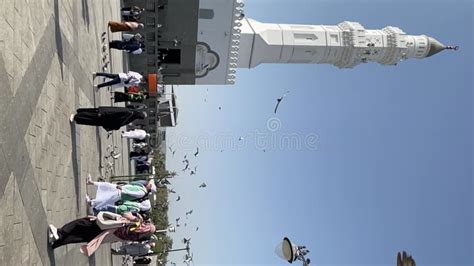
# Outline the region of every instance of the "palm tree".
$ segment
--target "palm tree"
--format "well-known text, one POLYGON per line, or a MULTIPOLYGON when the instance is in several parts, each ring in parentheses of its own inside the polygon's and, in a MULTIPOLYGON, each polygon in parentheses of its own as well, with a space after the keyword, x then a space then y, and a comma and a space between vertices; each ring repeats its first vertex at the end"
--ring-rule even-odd
POLYGON ((397 257, 397 266, 416 266, 416 263, 414 259, 413 259, 411 255, 408 255, 406 251, 401 251, 403 252, 398 252, 397 257))

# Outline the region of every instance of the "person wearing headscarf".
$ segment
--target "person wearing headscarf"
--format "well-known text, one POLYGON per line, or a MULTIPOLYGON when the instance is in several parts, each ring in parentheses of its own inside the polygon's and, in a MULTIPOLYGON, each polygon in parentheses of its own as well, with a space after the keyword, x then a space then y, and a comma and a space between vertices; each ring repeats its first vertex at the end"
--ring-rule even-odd
POLYGON ((123 214, 128 212, 135 213, 141 213, 149 211, 151 208, 151 204, 149 199, 148 199, 141 202, 135 201, 126 201, 122 202, 118 205, 113 204, 109 204, 100 209, 96 208, 94 208, 94 213, 97 213, 101 211, 107 211, 119 214, 123 214))
POLYGON ((147 117, 146 112, 137 111, 130 109, 126 107, 100 107, 96 108, 83 108, 77 109, 76 114, 71 114, 70 121, 78 124, 94 126, 102 126, 106 131, 117 130, 121 127, 130 123, 138 119, 143 119, 147 117))
MULTIPOLYGON (((86 185, 93 185, 97 187, 97 190, 95 199, 91 199, 86 194, 86 199, 88 204, 95 210, 104 210, 109 205, 121 204, 127 201, 133 201, 142 202, 147 200, 150 193, 157 193, 157 188, 153 181, 154 180, 150 180, 144 185, 131 183, 123 185, 119 185, 106 182, 93 182, 90 176, 88 176, 86 185)), ((142 207, 147 208, 146 203, 142 207)))
POLYGON ((123 255, 129 255, 133 257, 141 257, 153 254, 153 250, 152 250, 155 246, 155 242, 151 242, 149 243, 132 243, 124 245, 121 246, 118 250, 114 249, 112 249, 112 254, 123 255))
POLYGON ((142 75, 136 72, 132 71, 129 71, 125 73, 112 74, 110 73, 92 72, 94 81, 96 77, 103 77, 111 79, 110 81, 106 82, 96 85, 94 85, 94 88, 99 89, 103 87, 109 86, 113 86, 115 85, 123 87, 130 86, 136 86, 141 85, 139 84, 145 81, 145 80, 142 75))
POLYGON ((144 24, 135 22, 127 21, 117 22, 119 21, 109 21, 108 24, 108 26, 113 33, 116 32, 131 31, 135 31, 143 28, 144 26, 144 24))
POLYGON ((122 135, 121 133, 122 138, 134 139, 143 140, 150 136, 151 135, 144 130, 140 129, 133 129, 135 130, 126 131, 122 131, 122 135))
POLYGON ((148 96, 148 94, 146 93, 130 93, 118 92, 114 92, 114 97, 113 95, 114 102, 143 102, 148 96))
POLYGON ((109 46, 111 49, 115 49, 124 51, 133 54, 140 54, 142 53, 144 48, 145 48, 145 44, 142 42, 133 38, 129 40, 114 40, 110 42, 109 41, 109 46))
POLYGON ((145 11, 145 9, 137 6, 132 6, 130 7, 125 7, 121 8, 121 14, 124 16, 137 16, 141 14, 141 13, 145 11))
POLYGON ((135 216, 130 213, 124 213, 120 219, 117 227, 106 229, 102 229, 97 222, 97 218, 94 216, 90 216, 74 220, 57 229, 53 224, 49 225, 49 235, 48 239, 49 243, 53 249, 69 244, 76 243, 81 243, 88 242, 88 244, 81 246, 80 250, 84 255, 89 256, 93 254, 102 243, 136 241, 148 241, 156 230, 156 228, 152 223, 144 222, 140 216, 135 216))

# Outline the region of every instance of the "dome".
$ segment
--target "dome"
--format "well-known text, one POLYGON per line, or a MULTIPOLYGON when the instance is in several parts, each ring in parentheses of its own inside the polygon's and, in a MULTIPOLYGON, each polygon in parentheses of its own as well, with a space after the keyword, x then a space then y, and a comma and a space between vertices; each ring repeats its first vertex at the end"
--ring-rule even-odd
POLYGON ((430 44, 430 48, 428 54, 427 53, 426 57, 429 57, 438 53, 446 49, 446 46, 435 39, 431 37, 428 37, 429 43, 430 44))

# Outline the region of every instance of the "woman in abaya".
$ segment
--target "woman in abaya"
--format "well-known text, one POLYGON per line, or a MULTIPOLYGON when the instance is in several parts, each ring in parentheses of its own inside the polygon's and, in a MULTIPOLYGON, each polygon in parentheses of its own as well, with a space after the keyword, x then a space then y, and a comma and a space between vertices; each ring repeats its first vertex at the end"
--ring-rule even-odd
POLYGON ((133 241, 142 241, 149 240, 151 236, 155 232, 156 228, 152 223, 144 222, 140 216, 136 217, 130 213, 125 213, 121 215, 125 226, 120 226, 116 228, 106 229, 101 229, 96 221, 96 217, 90 216, 74 220, 58 228, 52 225, 49 226, 49 242, 53 250, 54 249, 72 243, 79 243, 88 242, 88 244, 81 246, 80 250, 84 254, 88 256, 92 255, 102 243, 133 241))
POLYGON ((147 117, 146 112, 136 111, 126 107, 100 107, 98 108, 81 108, 77 109, 77 113, 71 115, 70 120, 71 122, 75 122, 78 124, 96 126, 102 126, 106 131, 117 130, 121 127, 128 124, 137 119, 143 119, 147 117))

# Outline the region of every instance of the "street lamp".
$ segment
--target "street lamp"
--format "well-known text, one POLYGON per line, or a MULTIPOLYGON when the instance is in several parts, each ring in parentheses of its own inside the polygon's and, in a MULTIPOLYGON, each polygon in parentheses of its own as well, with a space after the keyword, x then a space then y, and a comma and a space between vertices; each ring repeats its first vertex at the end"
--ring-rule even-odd
POLYGON ((171 232, 169 233, 173 232, 176 232, 176 228, 174 226, 170 226, 169 228, 161 230, 156 230, 155 233, 164 233, 171 232))
POLYGON ((298 260, 302 261, 303 262, 303 266, 306 266, 310 264, 310 259, 304 257, 309 253, 309 249, 308 251, 305 246, 298 246, 293 243, 286 237, 284 237, 282 242, 276 247, 275 252, 278 256, 284 260, 285 260, 290 263, 292 263, 298 260))

